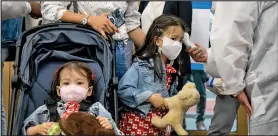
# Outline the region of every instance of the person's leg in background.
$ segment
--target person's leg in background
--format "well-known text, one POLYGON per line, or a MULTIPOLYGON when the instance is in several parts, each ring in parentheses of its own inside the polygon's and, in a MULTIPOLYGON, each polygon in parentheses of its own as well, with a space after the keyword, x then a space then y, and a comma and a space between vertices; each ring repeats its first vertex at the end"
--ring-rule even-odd
POLYGON ((203 70, 192 70, 192 74, 193 82, 195 83, 196 87, 200 94, 200 100, 198 104, 197 105, 197 111, 196 124, 197 130, 206 130, 206 128, 204 124, 204 115, 206 107, 206 89, 204 83, 205 83, 204 78, 205 73, 204 72, 203 70))
POLYGON ((213 135, 229 135, 233 126, 235 118, 236 118, 237 112, 240 105, 240 104, 237 99, 234 98, 230 96, 220 96, 220 95, 216 97, 216 102, 214 108, 214 112, 209 129, 208 135, 210 136, 213 135))
POLYGON ((119 81, 125 73, 127 71, 131 64, 132 52, 132 42, 116 41, 115 40, 116 48, 116 75, 118 78, 119 81))
POLYGON ((5 47, 1 48, 1 135, 6 135, 6 119, 4 107, 3 100, 3 72, 4 62, 8 56, 9 47, 8 49, 8 47, 4 48, 5 47))

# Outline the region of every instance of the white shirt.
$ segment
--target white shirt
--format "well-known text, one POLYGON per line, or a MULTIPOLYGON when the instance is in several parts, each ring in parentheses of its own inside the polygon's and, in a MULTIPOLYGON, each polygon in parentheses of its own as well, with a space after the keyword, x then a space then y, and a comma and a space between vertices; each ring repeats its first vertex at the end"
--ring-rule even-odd
POLYGON ((2 16, 1 20, 5 20, 10 18, 14 18, 22 16, 25 16, 31 13, 31 9, 32 10, 30 5, 29 2, 17 1, 3 1, 2 4, 1 9, 2 7, 2 16))
POLYGON ((148 32, 149 28, 153 22, 156 18, 163 14, 164 4, 165 6, 165 1, 149 1, 149 2, 146 7, 142 13, 141 20, 142 26, 141 24, 143 32, 146 33, 148 32))
MULTIPOLYGON (((125 24, 123 25, 119 28, 119 32, 114 35, 113 34, 113 39, 118 40, 125 40, 129 38, 127 32, 129 32, 140 26, 140 18, 141 14, 138 11, 138 2, 136 1, 77 1, 78 6, 78 10, 80 13, 89 14, 93 16, 98 16, 105 13, 110 13, 117 9, 117 8, 121 8, 125 13, 125 24)), ((72 5, 70 1, 45 1, 41 2, 41 9, 43 20, 42 24, 50 23, 59 22, 65 11, 67 11, 67 7, 71 4, 71 6, 69 10, 73 11, 73 3, 72 5)))

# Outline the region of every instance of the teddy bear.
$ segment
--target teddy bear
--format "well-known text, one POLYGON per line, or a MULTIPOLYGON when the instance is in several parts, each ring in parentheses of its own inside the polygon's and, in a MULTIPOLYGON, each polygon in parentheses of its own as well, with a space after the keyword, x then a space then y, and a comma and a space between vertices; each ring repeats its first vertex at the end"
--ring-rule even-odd
POLYGON ((160 129, 164 129, 164 131, 169 124, 175 131, 178 135, 188 135, 188 133, 184 130, 183 125, 183 121, 185 112, 191 107, 195 105, 199 102, 200 98, 200 95, 198 91, 197 91, 194 83, 188 82, 183 87, 181 91, 180 91, 174 96, 167 98, 164 99, 164 102, 167 106, 169 110, 167 114, 161 118, 162 117, 157 116, 153 116, 151 120, 151 123, 156 127, 160 129))
POLYGON ((102 127, 96 117, 88 113, 84 112, 74 112, 76 113, 71 113, 67 118, 63 119, 60 120, 59 123, 58 123, 52 127, 48 134, 51 135, 56 135, 60 133, 67 136, 83 136, 81 135, 87 136, 91 135, 104 136, 115 136, 115 132, 112 130, 108 130, 102 127))

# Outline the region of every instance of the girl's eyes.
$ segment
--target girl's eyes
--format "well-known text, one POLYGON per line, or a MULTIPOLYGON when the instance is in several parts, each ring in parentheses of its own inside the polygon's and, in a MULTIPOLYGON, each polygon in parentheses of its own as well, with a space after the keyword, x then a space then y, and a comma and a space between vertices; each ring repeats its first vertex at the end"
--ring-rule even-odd
POLYGON ((63 85, 69 85, 69 82, 64 82, 63 85))
POLYGON ((85 84, 82 82, 77 82, 78 86, 79 85, 85 84))
MULTIPOLYGON (((85 83, 80 81, 76 83, 78 84, 76 85, 83 85, 85 83)), ((69 85, 71 83, 67 82, 63 82, 62 85, 69 85)))
MULTIPOLYGON (((178 41, 178 39, 176 38, 171 38, 171 40, 176 41, 178 41)), ((183 41, 181 38, 179 41, 180 42, 182 43, 183 41)))
POLYGON ((175 41, 178 39, 174 38, 170 38, 175 41))

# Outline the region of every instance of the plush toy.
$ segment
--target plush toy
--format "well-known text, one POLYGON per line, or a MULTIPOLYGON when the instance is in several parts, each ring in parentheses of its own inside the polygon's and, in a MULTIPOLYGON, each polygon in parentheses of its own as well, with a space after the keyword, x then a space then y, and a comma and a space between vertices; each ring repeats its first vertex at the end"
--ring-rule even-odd
POLYGON ((74 112, 76 113, 71 113, 67 118, 63 119, 60 120, 58 124, 59 125, 55 124, 50 128, 53 130, 49 130, 48 133, 50 135, 56 135, 60 133, 61 134, 68 136, 80 136, 84 135, 84 136, 88 135, 107 136, 115 136, 115 134, 113 130, 108 130, 102 127, 96 117, 88 113, 84 112, 74 112), (57 125, 56 127, 54 126, 57 125))
POLYGON ((166 129, 167 125, 170 125, 175 130, 178 135, 188 135, 188 134, 183 128, 183 121, 185 112, 191 107, 195 105, 199 102, 200 96, 198 91, 196 90, 195 85, 194 83, 189 82, 185 84, 181 91, 178 92, 178 94, 172 97, 164 99, 164 103, 168 105, 168 109, 169 109, 168 113, 163 117, 161 118, 158 116, 153 116, 151 121, 154 126, 160 129, 166 129))

